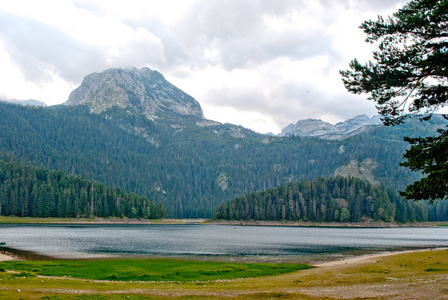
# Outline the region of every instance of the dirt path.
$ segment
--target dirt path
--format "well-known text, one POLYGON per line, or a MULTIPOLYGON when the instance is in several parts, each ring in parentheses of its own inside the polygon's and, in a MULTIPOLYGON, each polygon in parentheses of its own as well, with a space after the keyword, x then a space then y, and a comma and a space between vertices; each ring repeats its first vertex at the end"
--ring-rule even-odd
POLYGON ((438 248, 434 249, 429 249, 413 250, 396 252, 392 252, 376 254, 363 255, 358 257, 348 258, 340 260, 325 262, 311 265, 322 268, 325 267, 330 267, 342 265, 351 266, 356 265, 362 263, 368 263, 375 262, 379 258, 409 253, 416 253, 429 251, 442 250, 448 251, 448 248, 438 248))

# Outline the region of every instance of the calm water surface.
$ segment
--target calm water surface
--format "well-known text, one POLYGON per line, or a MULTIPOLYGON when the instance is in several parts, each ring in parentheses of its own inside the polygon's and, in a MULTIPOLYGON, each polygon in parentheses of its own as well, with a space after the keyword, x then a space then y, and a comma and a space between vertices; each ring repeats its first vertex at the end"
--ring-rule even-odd
POLYGON ((332 259, 377 252, 409 250, 422 248, 448 247, 448 227, 414 228, 342 228, 251 226, 193 225, 35 225, 18 225, 0 224, 0 241, 5 241, 8 248, 61 258, 89 258, 121 256, 150 256, 191 257, 196 259, 236 261, 289 261, 308 262, 332 259))

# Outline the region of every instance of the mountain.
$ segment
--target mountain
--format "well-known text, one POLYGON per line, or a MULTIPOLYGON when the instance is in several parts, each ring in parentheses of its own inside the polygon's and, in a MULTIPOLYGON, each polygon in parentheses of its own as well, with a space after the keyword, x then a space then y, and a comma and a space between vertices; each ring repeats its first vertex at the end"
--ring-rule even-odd
POLYGON ((42 107, 22 106, 0 103, 0 157, 30 165, 61 171, 67 174, 76 175, 146 197, 157 203, 162 202, 168 217, 211 217, 218 204, 250 191, 276 187, 284 183, 334 176, 336 172, 345 176, 358 175, 395 189, 402 189, 421 175, 398 165, 407 146, 402 136, 429 135, 444 124, 444 118, 434 118, 426 122, 413 120, 394 127, 374 126, 367 130, 342 139, 331 140, 311 137, 287 136, 266 136, 233 124, 221 124, 204 118, 198 102, 166 81, 159 73, 145 68, 125 70, 114 69, 88 75, 79 88, 74 91, 65 105, 42 107))
POLYGON ((159 72, 144 68, 140 69, 134 68, 129 69, 110 69, 100 73, 93 73, 85 77, 80 86, 71 93, 65 104, 70 106, 79 105, 86 105, 95 113, 100 113, 115 106, 122 108, 128 108, 135 112, 143 114, 150 119, 165 117, 170 114, 189 115, 203 118, 203 113, 199 104, 195 99, 168 82, 159 72))
POLYGON ((17 104, 22 105, 39 106, 45 106, 47 105, 43 102, 38 100, 31 99, 25 100, 11 99, 13 100, 0 100, 1 101, 17 104))
POLYGON ((337 123, 335 126, 338 130, 340 134, 347 135, 351 134, 355 132, 359 132, 359 128, 360 129, 366 126, 377 125, 383 124, 382 123, 379 115, 375 115, 375 116, 369 118, 367 115, 363 114, 364 115, 359 115, 355 117, 342 122, 337 123))
POLYGON ((382 124, 379 116, 374 116, 370 118, 365 114, 363 115, 359 115, 351 119, 333 125, 322 120, 312 119, 301 120, 294 124, 290 124, 281 131, 280 136, 292 135, 304 137, 318 137, 328 139, 341 139, 361 132, 368 129, 369 126, 382 124))

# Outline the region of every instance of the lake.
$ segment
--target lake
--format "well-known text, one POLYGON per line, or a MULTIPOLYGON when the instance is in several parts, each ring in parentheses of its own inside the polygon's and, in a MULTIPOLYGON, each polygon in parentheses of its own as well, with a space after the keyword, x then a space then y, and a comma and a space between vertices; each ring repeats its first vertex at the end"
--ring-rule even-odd
POLYGON ((384 252, 443 247, 448 247, 448 227, 402 228, 342 228, 263 226, 237 226, 193 224, 167 225, 104 225, 18 224, 0 224, 0 241, 6 241, 6 247, 17 250, 66 259, 113 257, 175 257, 211 260, 254 262, 312 262, 338 259, 351 256, 380 252, 384 252))

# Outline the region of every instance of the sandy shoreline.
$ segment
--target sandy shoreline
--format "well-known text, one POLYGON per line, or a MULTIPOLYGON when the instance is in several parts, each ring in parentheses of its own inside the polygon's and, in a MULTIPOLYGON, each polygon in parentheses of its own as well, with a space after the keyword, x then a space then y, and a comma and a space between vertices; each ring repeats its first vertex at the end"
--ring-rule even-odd
POLYGON ((8 261, 17 260, 13 257, 5 254, 0 254, 0 261, 8 261))
POLYGON ((13 254, 9 252, 5 251, 2 253, 0 253, 0 261, 10 261, 19 260, 19 258, 13 254))
POLYGON ((318 267, 329 267, 341 265, 355 265, 361 263, 371 262, 375 262, 379 258, 390 256, 398 255, 408 253, 415 253, 436 250, 443 250, 448 251, 448 248, 426 248, 422 249, 412 250, 392 252, 373 254, 369 254, 355 257, 345 258, 340 260, 336 260, 314 264, 311 265, 318 267))

